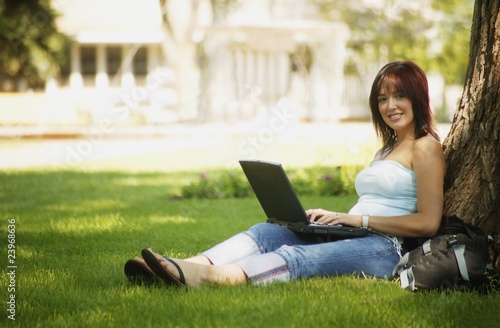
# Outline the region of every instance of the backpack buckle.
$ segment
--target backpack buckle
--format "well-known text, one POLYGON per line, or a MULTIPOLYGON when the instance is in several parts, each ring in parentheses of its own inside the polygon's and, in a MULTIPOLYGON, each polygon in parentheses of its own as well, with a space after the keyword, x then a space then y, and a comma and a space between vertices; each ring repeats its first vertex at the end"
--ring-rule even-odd
POLYGON ((454 245, 458 244, 458 240, 456 239, 456 235, 446 235, 445 237, 449 246, 453 247, 454 245))

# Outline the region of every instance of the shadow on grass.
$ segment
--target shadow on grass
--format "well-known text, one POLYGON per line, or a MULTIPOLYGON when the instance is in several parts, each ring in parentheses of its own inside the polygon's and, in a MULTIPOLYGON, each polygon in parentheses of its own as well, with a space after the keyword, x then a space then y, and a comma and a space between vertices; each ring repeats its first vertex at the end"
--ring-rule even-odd
POLYGON ((116 261, 123 262, 129 257, 140 254, 141 248, 152 247, 161 252, 170 252, 174 256, 194 254, 231 235, 247 228, 255 222, 264 220, 260 209, 255 199, 229 200, 175 200, 171 196, 184 176, 178 174, 150 173, 95 172, 63 171, 0 172, 0 199, 3 219, 14 218, 16 222, 16 240, 19 263, 26 267, 78 271, 81 279, 86 272, 91 275, 93 270, 103 267, 103 271, 97 275, 109 276, 109 272, 119 272, 122 268, 117 266, 116 261), (174 253, 180 249, 185 254, 174 253))
MULTIPOLYGON (((0 173, 0 202, 4 219, 14 218, 17 223, 18 238, 24 247, 29 246, 39 249, 50 249, 50 247, 71 248, 82 253, 102 249, 128 250, 134 247, 157 246, 167 249, 182 249, 188 252, 197 252, 210 245, 265 219, 264 214, 255 198, 237 199, 177 199, 173 197, 188 180, 196 177, 195 173, 181 173, 147 172, 136 173, 99 171, 95 172, 73 171, 11 171, 0 173)), ((347 209, 352 201, 352 196, 344 207, 347 209)), ((318 206, 329 207, 319 202, 318 206)))
MULTIPOLYGON (((435 318, 442 318, 438 323, 473 323, 478 316, 469 316, 471 303, 476 314, 483 308, 496 313, 498 298, 492 302, 475 296, 441 295, 436 293, 415 295, 401 290, 395 283, 345 278, 315 279, 262 288, 242 286, 235 288, 211 288, 187 293, 180 289, 170 290, 155 287, 146 289, 131 286, 123 274, 123 265, 127 259, 139 255, 142 248, 149 247, 173 257, 193 255, 234 234, 264 220, 264 215, 256 199, 179 200, 171 197, 190 173, 155 173, 56 171, 13 171, 0 173, 0 199, 2 218, 5 226, 9 217, 16 219, 16 262, 19 272, 17 279, 20 321, 26 326, 67 326, 69 321, 75 326, 180 326, 185 325, 204 326, 208 320, 212 326, 261 326, 264 322, 274 326, 309 325, 328 326, 335 322, 340 326, 355 325, 386 326, 390 322, 405 326, 433 326, 435 318), (327 315, 310 317, 307 308, 327 315), (161 321, 159 314, 167 316, 169 321, 161 321)), ((347 210, 355 200, 355 196, 334 198, 303 198, 304 205, 347 210)), ((6 259, 6 248, 2 247, 1 256, 6 259)), ((1 275, 0 283, 4 283, 7 275, 1 275)), ((2 241, 7 238, 2 228, 2 241)))
MULTIPOLYGON (((16 238, 17 292, 19 312, 28 320, 36 320, 42 309, 47 312, 40 316, 48 318, 56 313, 70 314, 77 309, 100 311, 95 297, 108 304, 128 293, 131 286, 123 274, 123 265, 128 259, 139 255, 142 248, 151 247, 159 252, 178 257, 193 255, 263 219, 256 200, 181 200, 170 197, 190 174, 169 174, 152 172, 138 173, 116 172, 48 171, 11 171, 0 173, 0 202, 3 225, 0 236, 3 241, 8 240, 5 231, 8 219, 15 218, 16 238)), ((1 247, 0 256, 7 259, 7 247, 1 247)), ((4 274, 0 279, 3 286, 7 278, 4 274)), ((55 318, 46 321, 53 323, 55 318)))

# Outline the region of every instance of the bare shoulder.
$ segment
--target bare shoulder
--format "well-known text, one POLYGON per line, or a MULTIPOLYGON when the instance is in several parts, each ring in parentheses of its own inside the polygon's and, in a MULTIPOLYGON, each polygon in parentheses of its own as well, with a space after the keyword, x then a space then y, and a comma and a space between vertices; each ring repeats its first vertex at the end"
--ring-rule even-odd
POLYGON ((434 138, 435 137, 430 136, 426 136, 420 138, 416 140, 413 146, 413 151, 420 151, 426 153, 441 153, 442 155, 442 147, 439 141, 434 138))
POLYGON ((442 162, 444 165, 444 159, 442 147, 439 141, 431 136, 426 136, 420 138, 416 140, 413 146, 412 153, 412 165, 421 165, 428 162, 436 163, 437 162, 442 162))

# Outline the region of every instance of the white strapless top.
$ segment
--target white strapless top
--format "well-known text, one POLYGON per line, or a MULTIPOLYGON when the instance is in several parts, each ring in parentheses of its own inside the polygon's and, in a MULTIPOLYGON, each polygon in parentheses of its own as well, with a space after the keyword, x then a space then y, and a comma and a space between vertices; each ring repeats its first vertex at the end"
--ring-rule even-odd
POLYGON ((361 171, 357 176, 355 182, 355 186, 359 199, 356 205, 353 206, 349 212, 351 214, 367 214, 377 216, 396 216, 409 214, 417 212, 417 189, 415 176, 414 172, 397 162, 389 160, 374 160, 369 167, 361 171))

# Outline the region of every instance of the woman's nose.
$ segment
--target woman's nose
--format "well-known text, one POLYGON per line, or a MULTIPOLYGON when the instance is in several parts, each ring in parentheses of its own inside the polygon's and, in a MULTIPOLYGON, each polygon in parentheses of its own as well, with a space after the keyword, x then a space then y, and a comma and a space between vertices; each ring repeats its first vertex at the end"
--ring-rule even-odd
POLYGON ((396 109, 396 100, 394 98, 390 97, 388 100, 388 108, 391 109, 396 109))

